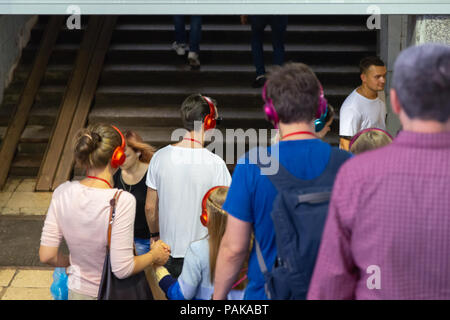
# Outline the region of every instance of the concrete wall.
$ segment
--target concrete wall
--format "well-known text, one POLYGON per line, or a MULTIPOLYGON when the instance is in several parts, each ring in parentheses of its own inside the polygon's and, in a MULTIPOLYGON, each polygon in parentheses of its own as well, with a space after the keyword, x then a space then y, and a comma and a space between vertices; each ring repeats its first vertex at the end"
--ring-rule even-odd
POLYGON ((389 90, 395 61, 400 52, 404 49, 412 45, 416 45, 431 42, 436 42, 450 44, 450 15, 388 15, 382 17, 382 27, 380 31, 379 44, 379 52, 380 56, 387 64, 388 71, 386 89, 386 103, 388 111, 387 128, 390 133, 395 135, 401 127, 398 117, 391 110, 389 98, 389 90))
POLYGON ((415 35, 414 39, 416 44, 419 44, 429 42, 435 42, 444 43, 450 45, 450 15, 423 15, 417 17, 417 20, 415 28, 415 35))
POLYGON ((21 15, 0 15, 0 104, 3 99, 4 91, 5 89, 12 80, 14 70, 18 63, 21 55, 22 49, 25 47, 29 40, 31 29, 37 21, 37 16, 21 15))

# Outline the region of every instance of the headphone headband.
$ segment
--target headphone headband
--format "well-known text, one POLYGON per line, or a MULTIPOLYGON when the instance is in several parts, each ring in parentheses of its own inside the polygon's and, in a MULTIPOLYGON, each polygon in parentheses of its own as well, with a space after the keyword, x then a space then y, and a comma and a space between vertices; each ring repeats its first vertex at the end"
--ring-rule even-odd
POLYGON ((372 131, 379 131, 384 133, 393 140, 394 138, 386 131, 382 129, 378 128, 368 128, 361 130, 361 131, 354 135, 349 144, 349 150, 351 147, 358 138, 364 133, 372 131))
POLYGON ((211 99, 209 97, 201 95, 201 97, 207 102, 210 111, 208 115, 205 116, 204 121, 205 131, 209 130, 210 129, 214 129, 216 126, 216 119, 215 106, 211 99))
POLYGON ((208 213, 206 207, 207 200, 213 191, 219 188, 229 188, 226 186, 216 186, 214 187, 213 187, 207 191, 202 200, 202 212, 200 218, 202 224, 206 227, 207 225, 208 217, 208 213))
MULTIPOLYGON (((321 130, 325 124, 325 119, 328 111, 327 102, 326 98, 324 96, 324 92, 322 86, 319 81, 320 90, 318 107, 316 115, 315 126, 316 126, 315 131, 317 132, 321 130)), ((272 101, 267 95, 267 85, 268 81, 266 81, 263 87, 262 92, 262 97, 265 104, 263 108, 266 115, 267 120, 273 123, 273 124, 276 129, 278 128, 279 118, 272 101)))

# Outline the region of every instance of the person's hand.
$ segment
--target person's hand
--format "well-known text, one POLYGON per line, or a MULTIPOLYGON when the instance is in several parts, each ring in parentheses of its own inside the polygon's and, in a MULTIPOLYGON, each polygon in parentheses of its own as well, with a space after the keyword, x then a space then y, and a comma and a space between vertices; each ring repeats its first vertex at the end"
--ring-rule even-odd
POLYGON ((150 253, 152 254, 153 258, 153 264, 158 266, 162 266, 165 265, 169 258, 170 252, 170 246, 166 244, 163 241, 159 240, 151 244, 151 249, 150 253))
POLYGON ((241 15, 240 18, 241 24, 243 24, 243 25, 247 24, 248 20, 248 15, 241 15))

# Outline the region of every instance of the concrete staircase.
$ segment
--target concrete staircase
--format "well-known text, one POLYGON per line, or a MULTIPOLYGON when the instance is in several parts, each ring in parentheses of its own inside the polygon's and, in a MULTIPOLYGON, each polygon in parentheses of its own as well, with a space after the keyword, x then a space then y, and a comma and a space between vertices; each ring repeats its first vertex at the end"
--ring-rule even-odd
MULTIPOLYGON (((177 57, 170 47, 174 37, 172 16, 120 16, 115 29, 88 121, 112 123, 123 129, 132 129, 139 132, 147 142, 159 147, 169 144, 172 130, 180 126, 179 109, 182 102, 189 94, 200 92, 217 100, 220 114, 223 118, 222 128, 270 128, 261 111, 262 101, 260 96, 261 90, 250 88, 255 75, 251 56, 250 41, 251 33, 249 25, 240 25, 239 16, 204 16, 200 58, 202 65, 200 71, 191 71, 184 60, 177 57)), ((375 54, 377 37, 376 32, 366 29, 366 16, 290 16, 286 42, 286 60, 306 63, 312 67, 323 84, 327 100, 338 110, 344 99, 359 83, 358 61, 364 56, 375 54)), ((63 30, 53 52, 43 81, 19 144, 9 176, 36 176, 48 142, 82 37, 87 18, 83 17, 83 30, 63 30)), ((0 110, 0 138, 4 135, 7 125, 29 73, 48 17, 42 16, 33 31, 30 42, 24 51, 13 81, 6 91, 0 110)), ((265 47, 266 67, 270 66, 272 53, 270 27, 266 30, 265 47)), ((335 121, 326 141, 337 145, 338 121, 335 121)))

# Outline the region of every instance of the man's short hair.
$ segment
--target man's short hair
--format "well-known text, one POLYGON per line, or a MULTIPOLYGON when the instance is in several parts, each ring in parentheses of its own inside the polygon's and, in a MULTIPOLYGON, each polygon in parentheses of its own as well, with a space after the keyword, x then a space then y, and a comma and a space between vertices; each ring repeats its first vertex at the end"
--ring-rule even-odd
POLYGON ((372 65, 377 66, 381 66, 381 67, 385 66, 385 64, 379 57, 373 56, 370 56, 363 58, 360 62, 359 66, 360 70, 360 74, 366 73, 367 71, 372 65))
MULTIPOLYGON (((201 94, 192 94, 186 98, 183 102, 180 110, 181 114, 182 123, 184 128, 192 132, 195 129, 194 124, 196 121, 203 122, 204 117, 210 113, 210 109, 208 104, 201 94)), ((210 98, 214 105, 216 105, 216 101, 210 98)))
POLYGON ((423 45, 411 47, 401 52, 395 63, 392 82, 392 86, 395 90, 402 108, 410 119, 418 118, 424 120, 432 120, 444 123, 449 120, 450 116, 450 46, 439 44, 425 44, 423 45))
POLYGON ((318 107, 320 91, 320 83, 313 71, 306 65, 302 63, 288 63, 281 67, 277 66, 272 69, 267 79, 267 92, 268 98, 272 99, 276 111, 280 121, 286 124, 296 122, 311 122, 315 117, 318 107))

